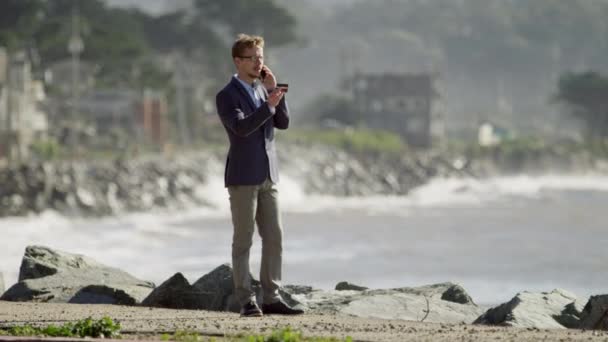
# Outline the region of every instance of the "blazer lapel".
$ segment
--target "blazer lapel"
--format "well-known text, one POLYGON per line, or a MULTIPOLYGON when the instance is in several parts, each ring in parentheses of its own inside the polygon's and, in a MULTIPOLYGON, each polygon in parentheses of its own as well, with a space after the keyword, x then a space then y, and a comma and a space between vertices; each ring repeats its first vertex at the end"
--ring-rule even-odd
MULTIPOLYGON (((267 91, 264 87, 263 85, 258 85, 255 89, 255 90, 258 94, 262 100, 262 102, 266 101, 268 97, 268 95, 267 91)), ((270 119, 265 122, 264 126, 265 136, 269 137, 271 133, 270 132, 273 126, 273 119, 270 119)))
POLYGON ((257 109, 254 103, 249 94, 242 84, 237 80, 233 77, 231 81, 241 94, 247 101, 252 109, 253 110, 257 109))

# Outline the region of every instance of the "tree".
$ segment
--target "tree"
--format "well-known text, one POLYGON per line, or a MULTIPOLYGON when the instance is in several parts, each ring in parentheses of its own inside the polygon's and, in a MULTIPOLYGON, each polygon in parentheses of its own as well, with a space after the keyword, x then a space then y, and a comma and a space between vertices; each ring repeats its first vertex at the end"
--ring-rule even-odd
POLYGON ((296 19, 287 9, 277 5, 274 0, 225 0, 221 1, 211 0, 195 0, 195 5, 198 10, 199 19, 204 20, 212 24, 216 24, 221 26, 229 32, 232 37, 241 32, 262 35, 269 44, 273 46, 278 46, 288 44, 296 41, 298 37, 295 31, 296 27, 296 19))
POLYGON ((11 50, 22 48, 30 41, 35 30, 43 19, 43 14, 46 4, 40 0, 5 0, 0 2, 0 46, 4 46, 11 50))
POLYGON ((0 0, 0 44, 8 47, 10 51, 35 48, 40 58, 41 68, 45 68, 56 62, 69 58, 70 54, 67 47, 70 37, 73 33, 72 20, 73 10, 76 9, 79 23, 79 33, 86 44, 81 59, 98 65, 98 84, 111 86, 126 85, 132 82, 130 72, 133 68, 150 50, 139 21, 135 20, 134 12, 130 10, 108 8, 104 2, 99 0, 80 1, 76 0, 55 0, 51 1, 35 0, 0 0))
POLYGON ((135 66, 150 50, 139 21, 133 20, 134 16, 131 10, 109 8, 100 0, 77 1, 73 0, 56 0, 47 2, 46 13, 46 19, 42 22, 35 35, 35 39, 41 56, 46 65, 68 58, 70 55, 67 49, 67 43, 72 32, 72 11, 76 7, 79 22, 80 34, 85 43, 85 48, 81 56, 82 59, 98 65, 98 81, 101 86, 129 85, 132 81, 131 72, 135 66))
POLYGON ((596 72, 589 71, 584 73, 568 73, 562 76, 559 81, 557 94, 555 96, 555 100, 566 105, 570 110, 573 115, 583 120, 588 130, 588 138, 595 140, 608 138, 608 78, 596 72))

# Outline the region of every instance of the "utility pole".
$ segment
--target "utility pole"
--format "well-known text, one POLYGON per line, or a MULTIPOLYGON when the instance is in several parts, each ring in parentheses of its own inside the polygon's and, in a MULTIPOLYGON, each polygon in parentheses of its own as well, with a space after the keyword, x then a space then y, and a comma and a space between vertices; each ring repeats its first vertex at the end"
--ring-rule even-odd
POLYGON ((6 94, 7 110, 6 127, 5 127, 7 134, 7 159, 9 167, 12 167, 14 162, 13 151, 14 147, 13 136, 13 123, 12 88, 12 71, 10 66, 11 62, 11 57, 7 52, 6 63, 6 94))
POLYGON ((180 53, 177 62, 174 76, 174 80, 176 88, 176 102, 177 116, 180 138, 180 142, 184 145, 190 145, 190 137, 187 120, 187 116, 185 102, 185 97, 184 62, 182 57, 180 53))
POLYGON ((71 36, 68 43, 68 50, 71 54, 72 88, 72 101, 70 122, 71 128, 68 141, 73 154, 77 146, 78 141, 77 140, 76 123, 80 121, 78 119, 79 101, 79 73, 80 63, 79 58, 84 49, 84 44, 80 34, 78 12, 76 5, 74 5, 72 9, 72 29, 71 36))

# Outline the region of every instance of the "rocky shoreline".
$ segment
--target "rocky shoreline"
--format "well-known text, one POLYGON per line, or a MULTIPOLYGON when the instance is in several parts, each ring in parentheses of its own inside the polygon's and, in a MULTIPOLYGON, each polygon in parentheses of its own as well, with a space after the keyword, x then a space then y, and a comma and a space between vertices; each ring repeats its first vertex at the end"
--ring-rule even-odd
MULTIPOLYGON (((289 304, 303 308, 307 315, 328 315, 450 324, 467 324, 501 326, 536 329, 581 329, 608 330, 608 295, 599 295, 588 298, 580 298, 562 289, 538 293, 524 291, 515 295, 512 300, 489 309, 478 306, 461 286, 451 283, 389 289, 368 289, 348 283, 339 283, 336 290, 321 290, 303 285, 286 285, 281 290, 281 295, 289 304)), ((238 306, 234 299, 232 287, 232 271, 229 265, 221 265, 191 284, 179 272, 157 287, 152 283, 138 279, 121 270, 103 265, 85 256, 55 250, 41 246, 27 246, 20 269, 19 282, 6 290, 0 297, 0 301, 47 303, 106 304, 161 308, 231 312, 238 312, 238 306)), ((258 282, 253 281, 257 295, 261 296, 261 288, 258 282)))
MULTIPOLYGON (((204 187, 211 177, 221 178, 223 174, 224 153, 202 151, 195 153, 184 153, 172 156, 157 155, 153 156, 102 161, 41 163, 23 165, 19 167, 0 170, 0 216, 20 216, 52 209, 65 215, 80 216, 104 216, 136 211, 145 211, 157 208, 183 208, 199 205, 212 206, 214 194, 205 193, 204 187)), ((284 145, 279 153, 282 174, 297 180, 305 193, 341 196, 403 195, 437 177, 472 177, 479 178, 521 172, 533 173, 554 170, 564 173, 586 170, 608 171, 608 164, 600 160, 595 160, 588 154, 549 153, 545 154, 506 155, 500 154, 478 158, 431 151, 405 154, 400 156, 386 155, 357 154, 324 146, 284 145)))

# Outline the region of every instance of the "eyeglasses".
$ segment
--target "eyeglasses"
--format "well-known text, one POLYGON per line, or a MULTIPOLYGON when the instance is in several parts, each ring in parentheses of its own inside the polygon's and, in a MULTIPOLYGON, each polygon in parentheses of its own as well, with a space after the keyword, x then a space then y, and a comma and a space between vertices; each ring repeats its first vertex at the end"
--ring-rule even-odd
POLYGON ((264 56, 259 56, 253 55, 255 56, 239 56, 239 58, 247 60, 253 62, 262 61, 264 60, 264 56))

